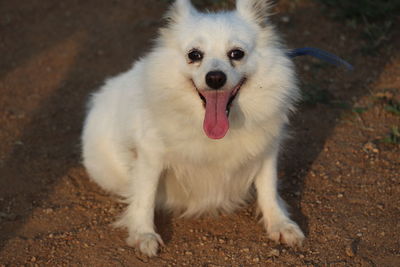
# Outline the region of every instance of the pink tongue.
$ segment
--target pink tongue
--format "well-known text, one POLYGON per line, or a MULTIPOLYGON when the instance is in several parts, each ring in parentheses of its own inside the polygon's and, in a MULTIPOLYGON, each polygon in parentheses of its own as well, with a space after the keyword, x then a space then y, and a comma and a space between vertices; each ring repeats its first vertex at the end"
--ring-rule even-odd
POLYGON ((232 92, 229 91, 206 90, 201 92, 202 96, 206 99, 205 116, 203 124, 203 128, 206 134, 209 138, 216 139, 220 139, 224 137, 227 132, 229 128, 229 123, 226 111, 227 105, 232 92))

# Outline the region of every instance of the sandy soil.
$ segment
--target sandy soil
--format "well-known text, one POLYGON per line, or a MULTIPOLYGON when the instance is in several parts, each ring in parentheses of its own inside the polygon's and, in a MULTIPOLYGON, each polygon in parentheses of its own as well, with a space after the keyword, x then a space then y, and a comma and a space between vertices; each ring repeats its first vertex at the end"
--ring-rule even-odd
POLYGON ((274 19, 291 48, 310 45, 326 49, 346 58, 357 67, 352 73, 305 58, 296 59, 302 86, 309 100, 299 106, 299 110, 292 120, 293 139, 288 142, 280 162, 283 196, 291 206, 295 219, 308 236, 303 248, 293 249, 270 242, 257 221, 253 203, 233 214, 218 217, 186 220, 159 215, 156 221, 158 228, 166 243, 159 256, 151 259, 142 256, 124 243, 126 232, 109 226, 124 207, 90 182, 80 163, 79 139, 87 96, 107 78, 129 68, 133 61, 148 51, 166 6, 165 1, 140 1, 114 0, 60 1, 43 0, 39 1, 2 1, 0 5, 0 266, 369 266, 400 266, 400 145, 381 142, 394 126, 400 126, 400 117, 386 110, 388 103, 400 100, 400 36, 398 27, 389 43, 375 54, 365 54, 362 48, 369 44, 360 35, 360 29, 330 18, 331 12, 309 1, 280 1, 274 19))

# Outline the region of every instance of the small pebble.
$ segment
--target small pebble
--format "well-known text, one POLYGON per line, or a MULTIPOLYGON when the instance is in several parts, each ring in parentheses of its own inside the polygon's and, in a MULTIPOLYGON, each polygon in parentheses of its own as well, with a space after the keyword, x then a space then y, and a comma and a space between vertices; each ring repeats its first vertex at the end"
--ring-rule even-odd
POLYGON ((48 209, 44 209, 43 212, 46 214, 50 214, 54 212, 55 211, 51 208, 46 208, 48 209))
POLYGON ((279 257, 280 255, 280 251, 277 249, 271 249, 267 255, 269 257, 279 257))
POLYGON ((372 152, 377 154, 378 152, 379 154, 379 150, 374 143, 370 142, 366 143, 363 147, 363 150, 366 152, 372 152))
POLYGON ((288 16, 283 16, 281 19, 281 21, 285 23, 289 23, 290 21, 290 17, 288 16))
POLYGON ((354 257, 355 256, 353 248, 349 245, 349 246, 346 247, 345 250, 346 255, 350 257, 354 257))

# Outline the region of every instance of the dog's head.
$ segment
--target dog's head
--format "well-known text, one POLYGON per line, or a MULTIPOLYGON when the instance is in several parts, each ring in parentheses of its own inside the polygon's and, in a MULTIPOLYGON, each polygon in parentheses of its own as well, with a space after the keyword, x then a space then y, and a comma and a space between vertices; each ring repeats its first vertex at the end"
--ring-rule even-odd
POLYGON ((225 136, 229 128, 229 114, 232 106, 241 89, 258 69, 260 58, 264 59, 265 49, 267 42, 276 42, 272 28, 267 21, 269 6, 268 0, 236 0, 236 10, 227 12, 211 13, 202 13, 196 10, 188 0, 176 0, 166 17, 170 21, 167 28, 161 30, 160 45, 178 50, 181 57, 176 59, 181 62, 179 71, 183 73, 186 79, 191 82, 203 104, 205 109, 203 128, 208 137, 215 139, 219 139, 225 136))

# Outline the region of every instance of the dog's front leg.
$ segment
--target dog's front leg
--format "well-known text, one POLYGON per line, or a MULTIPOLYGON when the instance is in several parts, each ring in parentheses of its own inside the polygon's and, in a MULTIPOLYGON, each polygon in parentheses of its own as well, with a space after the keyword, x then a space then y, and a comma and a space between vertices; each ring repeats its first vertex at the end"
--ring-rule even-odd
POLYGON ((160 236, 155 232, 154 219, 155 201, 157 189, 163 166, 158 153, 152 153, 148 151, 138 151, 135 164, 131 171, 130 183, 127 189, 127 198, 128 206, 126 211, 117 224, 119 226, 128 228, 129 236, 126 241, 129 245, 137 247, 143 254, 150 256, 154 256, 158 253, 159 244, 163 245, 163 242, 160 236))
POLYGON ((263 221, 267 231, 269 238, 277 242, 281 242, 291 246, 301 245, 304 238, 304 235, 298 225, 289 218, 285 205, 286 205, 279 195, 277 181, 277 151, 266 156, 260 171, 255 180, 255 184, 257 191, 257 197, 258 203, 263 215, 263 221))

